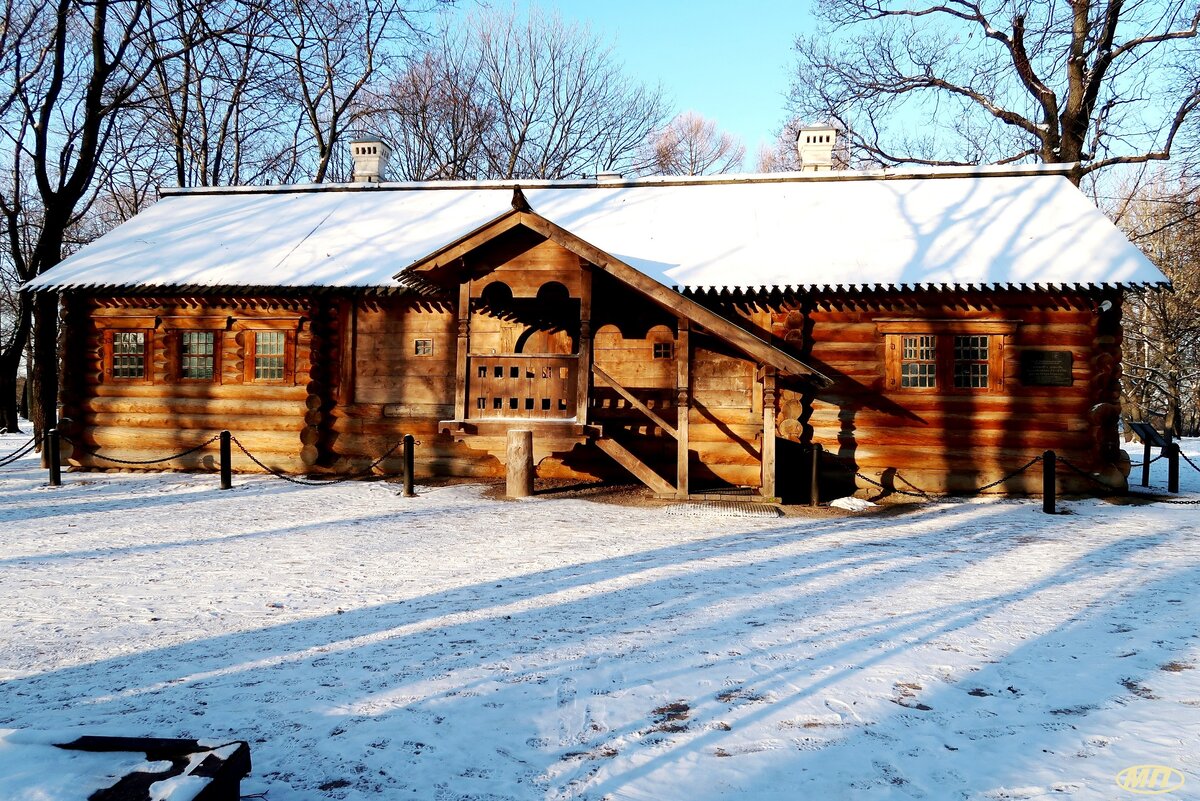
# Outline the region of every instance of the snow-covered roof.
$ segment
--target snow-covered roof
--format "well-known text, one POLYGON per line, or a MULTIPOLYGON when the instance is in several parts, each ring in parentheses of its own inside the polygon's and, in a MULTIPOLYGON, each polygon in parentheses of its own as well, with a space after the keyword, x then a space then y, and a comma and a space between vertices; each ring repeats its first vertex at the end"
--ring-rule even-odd
POLYGON ((528 181, 400 183, 168 190, 159 202, 26 285, 32 289, 176 287, 394 287, 396 273, 505 213, 519 184, 534 212, 667 286, 728 288, 854 286, 921 287, 948 284, 979 287, 1038 284, 1083 285, 1155 285, 1167 279, 1064 175, 1063 167, 1021 167, 805 173, 689 179, 658 178, 623 181, 528 181))

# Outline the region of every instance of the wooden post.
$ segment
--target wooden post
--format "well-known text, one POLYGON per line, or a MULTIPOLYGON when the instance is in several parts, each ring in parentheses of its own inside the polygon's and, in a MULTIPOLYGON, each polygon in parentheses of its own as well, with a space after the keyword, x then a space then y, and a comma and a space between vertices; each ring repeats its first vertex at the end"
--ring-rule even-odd
POLYGON ((1054 451, 1048 450, 1043 453, 1043 511, 1047 514, 1056 514, 1056 455, 1054 451))
POLYGON ((232 489, 231 465, 231 434, 227 429, 220 432, 219 444, 220 462, 220 488, 224 490, 232 489))
POLYGON ((676 367, 677 447, 676 498, 687 498, 689 493, 689 426, 690 404, 690 322, 685 318, 678 318, 675 354, 676 367))
POLYGON ((767 498, 774 498, 776 494, 776 375, 774 367, 765 366, 762 371, 763 395, 763 428, 761 450, 761 494, 767 498))
POLYGON ((1179 493, 1179 458, 1180 449, 1177 442, 1169 441, 1166 447, 1168 458, 1168 491, 1172 493, 1179 493))
POLYGON ((403 437, 403 458, 404 466, 403 491, 405 497, 413 497, 415 494, 413 486, 414 474, 414 453, 415 439, 413 435, 408 434, 403 437))
POLYGON ((46 434, 46 456, 49 473, 49 485, 55 487, 61 486, 60 447, 59 432, 57 428, 50 428, 46 434))
POLYGON ((457 352, 456 370, 455 419, 464 420, 468 417, 467 398, 468 366, 470 315, 470 281, 465 279, 459 288, 457 352))
POLYGON ((577 394, 576 403, 576 421, 585 425, 590 421, 590 396, 592 351, 591 312, 592 288, 592 266, 581 259, 580 296, 580 326, 578 342, 577 394))
POLYGON ((1150 474, 1151 450, 1152 446, 1149 437, 1144 438, 1144 452, 1142 468, 1142 475, 1141 484, 1144 488, 1149 486, 1150 474))
POLYGON ((507 435, 506 460, 506 495, 513 498, 528 497, 533 494, 534 478, 533 449, 533 432, 529 430, 508 430, 507 435))
POLYGON ((823 449, 821 444, 813 443, 811 450, 810 491, 810 506, 815 507, 819 506, 819 473, 820 455, 823 449))

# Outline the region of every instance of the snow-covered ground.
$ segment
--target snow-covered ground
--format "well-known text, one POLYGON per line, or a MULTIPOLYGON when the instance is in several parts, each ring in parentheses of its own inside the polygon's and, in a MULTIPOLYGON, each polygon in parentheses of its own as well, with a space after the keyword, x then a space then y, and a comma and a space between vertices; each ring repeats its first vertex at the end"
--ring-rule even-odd
MULTIPOLYGON (((410 500, 383 482, 306 489, 264 477, 236 477, 236 489, 220 493, 212 475, 64 474, 65 487, 51 490, 31 457, 0 471, 0 729, 250 741, 255 768, 242 792, 268 792, 267 799, 691 799, 1109 799, 1131 797, 1113 782, 1131 764, 1164 764, 1186 773, 1187 787, 1167 797, 1200 797, 1200 535, 1200 506, 1065 501, 1058 516, 1042 515, 1040 500, 948 502, 819 518, 680 517, 662 510, 548 496, 522 502, 487 500, 476 485, 423 489, 410 500)), ((1200 498, 1200 475, 1184 464, 1184 493, 1200 498)), ((23 440, 0 437, 0 456, 23 440)), ((1155 483, 1165 484, 1165 462, 1158 462, 1155 483)))

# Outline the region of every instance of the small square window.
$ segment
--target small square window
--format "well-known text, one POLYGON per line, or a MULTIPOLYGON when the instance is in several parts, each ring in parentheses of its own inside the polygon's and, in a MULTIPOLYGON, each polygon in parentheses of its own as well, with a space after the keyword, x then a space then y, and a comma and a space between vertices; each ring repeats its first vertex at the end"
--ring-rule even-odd
POLYGON ((205 381, 213 381, 216 377, 216 350, 217 334, 213 331, 183 331, 180 337, 180 375, 184 380, 205 381))
POLYGON ((672 359, 674 355, 673 343, 667 342, 653 343, 653 358, 658 359, 672 359))
POLYGON ((418 356, 429 356, 433 354, 433 339, 416 339, 414 346, 414 354, 418 356))
POLYGON ((254 380, 263 381, 281 381, 285 379, 286 360, 285 356, 286 340, 286 333, 282 331, 255 331, 254 336, 254 347, 253 374, 254 380))
POLYGON ((111 361, 112 369, 112 378, 120 380, 138 380, 146 378, 146 333, 142 331, 114 331, 112 335, 111 361))

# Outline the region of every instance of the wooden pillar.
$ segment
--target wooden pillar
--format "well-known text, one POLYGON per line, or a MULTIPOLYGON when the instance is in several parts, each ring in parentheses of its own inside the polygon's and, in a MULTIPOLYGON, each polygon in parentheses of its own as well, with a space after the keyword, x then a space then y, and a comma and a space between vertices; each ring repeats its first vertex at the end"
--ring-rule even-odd
POLYGON ((677 458, 676 497, 687 498, 689 491, 689 425, 690 403, 690 358, 689 323, 687 319, 679 318, 675 350, 676 372, 677 438, 677 458))
POLYGON ((467 406, 468 402, 467 392, 470 315, 470 280, 464 280, 459 287, 457 352, 456 373, 455 419, 460 420, 466 420, 468 416, 467 406))
POLYGON ((761 452, 761 494, 765 497, 772 498, 776 497, 776 372, 774 367, 764 367, 762 371, 763 393, 763 428, 761 452))
POLYGON ((581 260, 580 301, 580 326, 578 342, 577 396, 576 403, 576 418, 579 423, 588 424, 590 415, 590 394, 592 353, 591 311, 592 289, 592 265, 581 260))
POLYGON ((533 451, 533 432, 529 430, 509 430, 507 434, 506 449, 506 493, 508 497, 528 497, 533 494, 534 480, 533 451))

